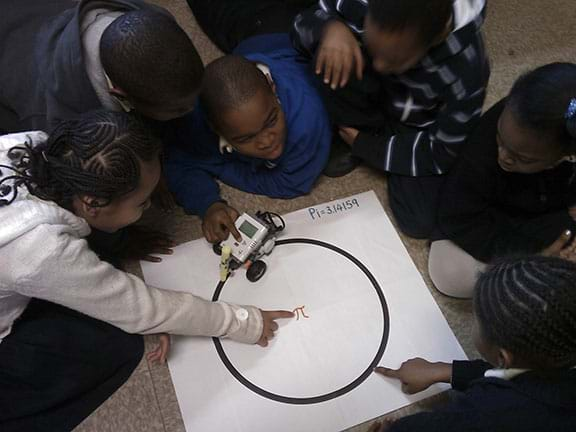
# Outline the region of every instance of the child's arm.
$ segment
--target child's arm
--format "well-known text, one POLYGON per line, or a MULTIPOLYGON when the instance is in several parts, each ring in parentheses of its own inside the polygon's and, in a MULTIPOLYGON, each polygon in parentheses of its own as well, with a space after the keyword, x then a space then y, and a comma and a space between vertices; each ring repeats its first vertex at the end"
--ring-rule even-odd
POLYGON ((400 380, 402 384, 402 392, 409 394, 414 394, 425 390, 432 385, 438 383, 451 383, 453 388, 461 391, 466 389, 471 381, 482 377, 485 371, 492 367, 490 364, 481 360, 469 361, 455 361, 451 363, 437 362, 430 362, 421 358, 414 358, 402 363, 400 368, 396 370, 384 367, 379 367, 375 368, 375 372, 386 377, 400 380))
MULTIPOLYGON (((175 146, 166 150, 165 166, 165 173, 169 188, 175 196, 177 201, 188 214, 203 216, 211 205, 220 200, 220 190, 215 178, 222 167, 224 160, 217 157, 200 158, 175 146)), ((190 146, 195 145, 190 142, 190 146)), ((217 147, 217 143, 213 144, 217 147)))
POLYGON ((196 106, 194 111, 179 119, 173 121, 164 138, 165 143, 164 174, 169 190, 173 193, 177 201, 187 213, 203 217, 210 205, 220 200, 220 190, 215 178, 219 169, 219 165, 223 163, 223 158, 219 151, 219 137, 210 130, 200 106, 196 106))
POLYGON ((375 368, 375 372, 386 377, 400 380, 402 384, 402 392, 409 394, 417 393, 426 389, 432 385, 439 382, 450 383, 452 378, 452 364, 439 362, 433 363, 427 361, 421 358, 414 358, 403 363, 400 368, 396 370, 383 367, 379 367, 375 368))
MULTIPOLYGON (((455 361, 451 364, 445 363, 431 363, 420 358, 416 358, 403 363, 399 370, 394 370, 383 368, 377 368, 376 372, 388 377, 396 378, 402 380, 402 390, 408 393, 413 393, 424 390, 434 383, 441 382, 451 382, 454 389, 463 391, 467 389, 470 382, 483 376, 484 372, 492 366, 482 360, 468 361, 455 361)), ((472 430, 489 430, 489 428, 478 426, 486 423, 487 414, 481 411, 482 408, 470 403, 465 399, 459 399, 441 411, 419 413, 401 418, 385 425, 383 430, 387 432, 456 432, 472 430)))
POLYGON ((213 243, 224 241, 232 234, 236 240, 241 241, 241 236, 235 225, 235 221, 239 215, 238 211, 224 202, 219 201, 212 204, 205 213, 202 223, 202 228, 204 236, 208 242, 213 243))
POLYGON ((41 299, 62 305, 118 327, 127 332, 144 334, 163 333, 203 336, 225 337, 245 343, 265 345, 276 328, 275 319, 294 316, 290 311, 263 312, 252 306, 241 306, 224 302, 212 302, 184 292, 170 291, 149 286, 136 276, 123 272, 100 260, 88 247, 86 241, 70 235, 68 226, 44 224, 21 236, 16 240, 4 246, 2 252, 21 263, 14 268, 24 268, 21 262, 26 262, 26 276, 10 273, 11 266, 8 262, 9 286, 13 286, 15 291, 27 297, 41 299), (43 239, 41 249, 37 244, 39 238, 43 239))
POLYGON ((374 168, 396 174, 415 177, 445 174, 452 167, 461 151, 469 132, 476 122, 480 118, 484 96, 484 87, 460 100, 452 99, 446 103, 439 113, 433 126, 424 130, 406 127, 397 133, 390 128, 384 129, 377 135, 365 132, 358 133, 352 144, 352 153, 374 168))
POLYGON ((351 31, 359 35, 363 29, 363 24, 367 9, 367 5, 357 0, 320 0, 317 5, 313 6, 299 14, 295 19, 293 31, 291 35, 295 48, 309 57, 313 57, 320 42, 323 38, 326 24, 332 21, 339 21, 345 23, 351 31))
POLYGON ((316 56, 315 65, 315 74, 323 74, 324 84, 330 84, 332 88, 343 87, 347 84, 350 74, 354 72, 357 78, 361 80, 365 62, 356 36, 361 33, 367 6, 357 1, 346 1, 323 0, 317 5, 298 15, 295 20, 293 42, 296 48, 310 57, 316 56))

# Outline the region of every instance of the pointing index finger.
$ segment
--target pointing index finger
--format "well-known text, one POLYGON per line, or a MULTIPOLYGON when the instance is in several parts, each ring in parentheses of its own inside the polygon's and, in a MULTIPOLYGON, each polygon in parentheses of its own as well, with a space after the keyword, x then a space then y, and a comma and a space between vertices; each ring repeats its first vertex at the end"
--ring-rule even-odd
POLYGON ((381 366, 379 366, 374 369, 374 373, 375 372, 384 376, 392 378, 399 378, 398 370, 396 370, 381 366))
POLYGON ((270 318, 274 320, 279 319, 293 318, 294 317, 294 313, 290 311, 282 310, 279 310, 275 311, 270 311, 270 318))

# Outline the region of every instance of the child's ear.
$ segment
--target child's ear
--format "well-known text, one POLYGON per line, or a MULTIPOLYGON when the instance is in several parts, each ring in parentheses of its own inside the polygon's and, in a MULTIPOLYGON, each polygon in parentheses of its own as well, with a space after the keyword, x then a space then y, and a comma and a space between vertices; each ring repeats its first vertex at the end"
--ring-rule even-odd
POLYGON ((277 94, 276 91, 276 86, 274 82, 271 78, 270 75, 266 75, 266 77, 270 86, 272 90, 275 95, 277 94))
POLYGON ((134 110, 134 106, 126 92, 120 88, 116 86, 111 83, 108 91, 111 96, 116 99, 121 106, 125 112, 130 112, 134 110))
POLYGON ((514 363, 514 356, 511 352, 507 350, 502 348, 498 348, 498 367, 502 369, 506 369, 511 368, 514 363))
POLYGON ((109 89, 109 94, 119 99, 123 100, 127 100, 128 96, 126 92, 120 88, 114 85, 112 85, 109 89))
POLYGON ((80 203, 79 204, 82 214, 93 218, 97 217, 101 211, 103 202, 98 198, 87 196, 80 198, 80 203))

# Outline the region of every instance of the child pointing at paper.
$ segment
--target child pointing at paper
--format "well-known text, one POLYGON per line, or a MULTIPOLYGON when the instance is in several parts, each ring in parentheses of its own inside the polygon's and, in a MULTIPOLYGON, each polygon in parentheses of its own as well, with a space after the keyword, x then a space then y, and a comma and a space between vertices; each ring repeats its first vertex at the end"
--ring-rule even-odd
POLYGON ((451 363, 432 363, 419 357, 404 362, 398 370, 379 367, 374 371, 386 377, 401 380, 403 392, 411 394, 422 391, 438 382, 451 383, 454 389, 464 393, 441 411, 420 413, 380 425, 373 425, 372 431, 402 432, 407 431, 479 431, 573 431, 576 423, 576 307, 576 264, 557 258, 535 256, 530 258, 509 259, 496 264, 479 277, 474 294, 475 327, 474 336, 477 349, 487 361, 455 361, 451 363))
MULTIPOLYGON (((258 307, 208 301, 188 293, 158 289, 100 259, 90 248, 85 238, 93 228, 112 233, 136 222, 150 205, 150 196, 159 181, 161 141, 141 119, 125 113, 96 111, 59 124, 48 136, 41 132, 0 136, 0 379, 0 427, 1 431, 39 430, 71 430, 93 411, 125 382, 140 362, 143 352, 142 334, 168 333, 195 336, 225 337, 244 343, 266 346, 278 328, 275 319, 293 317, 290 311, 261 311, 258 307)), ((150 360, 164 360, 169 346, 167 335, 161 335, 159 348, 151 353, 150 360)))

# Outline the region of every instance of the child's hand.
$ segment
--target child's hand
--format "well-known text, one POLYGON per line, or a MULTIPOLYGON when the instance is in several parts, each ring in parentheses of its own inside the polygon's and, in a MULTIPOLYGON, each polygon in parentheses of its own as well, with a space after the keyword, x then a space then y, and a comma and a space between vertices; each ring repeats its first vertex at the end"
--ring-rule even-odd
POLYGON ((541 253, 541 255, 546 256, 550 256, 557 257, 574 262, 576 262, 576 238, 571 241, 571 236, 572 234, 570 230, 565 230, 550 246, 544 249, 541 253))
POLYGON ((420 358, 414 358, 403 363, 400 368, 396 370, 383 367, 376 367, 374 371, 386 377, 398 379, 402 382, 402 392, 409 394, 413 394, 424 390, 433 384, 440 382, 450 382, 452 374, 452 365, 447 363, 432 363, 420 358))
POLYGON ((261 311, 263 319, 263 331, 261 337, 257 343, 257 344, 265 348, 268 345, 268 341, 274 337, 274 332, 278 329, 278 325, 275 321, 276 319, 289 318, 293 318, 295 313, 283 310, 278 311, 261 311))
POLYGON ((152 256, 152 254, 162 254, 169 255, 173 253, 172 249, 176 244, 164 233, 137 226, 130 226, 126 228, 126 245, 120 253, 121 257, 126 259, 141 260, 152 262, 159 262, 163 260, 158 257, 152 256))
POLYGON ((369 432, 384 432, 388 431, 394 422, 396 420, 392 419, 386 418, 382 420, 374 422, 370 427, 368 431, 369 432))
POLYGON ((226 240, 231 232, 236 240, 240 241, 242 238, 235 225, 235 221, 239 215, 238 211, 222 202, 216 202, 208 208, 203 220, 202 229, 206 240, 211 243, 215 243, 226 240))
POLYGON ((316 62, 315 71, 318 75, 323 74, 323 79, 325 84, 329 84, 334 91, 338 86, 345 87, 354 68, 358 80, 361 80, 364 66, 364 61, 360 47, 357 41, 349 28, 343 23, 339 21, 331 21, 326 26, 318 52, 316 62))
POLYGON ((352 146, 357 137, 360 131, 354 128, 342 126, 339 126, 339 134, 342 139, 347 145, 352 146))
POLYGON ((157 362, 163 365, 166 361, 168 353, 170 349, 170 335, 163 333, 158 335, 158 346, 152 351, 147 354, 147 360, 152 363, 157 362))

